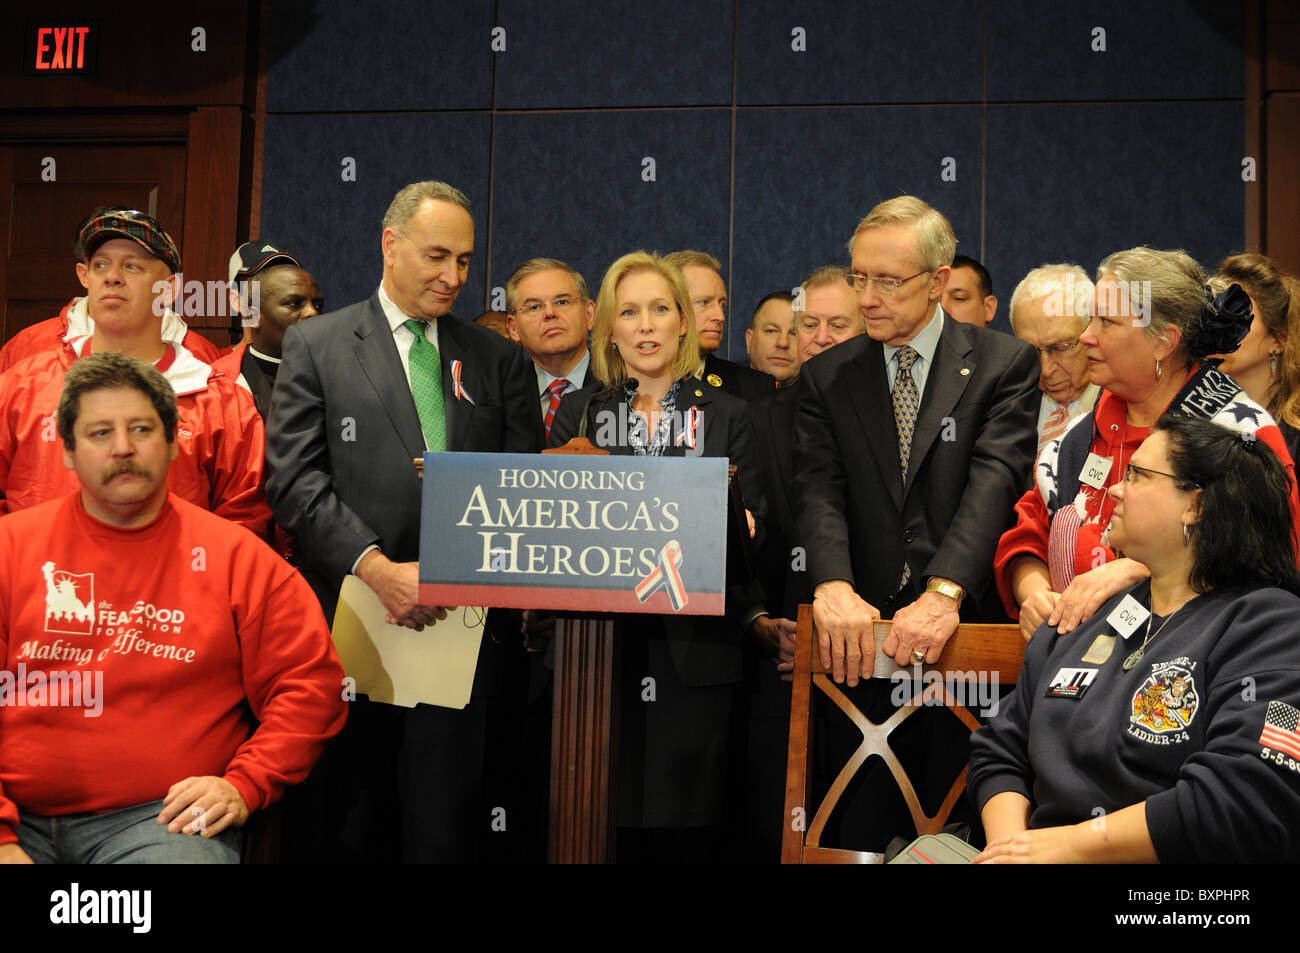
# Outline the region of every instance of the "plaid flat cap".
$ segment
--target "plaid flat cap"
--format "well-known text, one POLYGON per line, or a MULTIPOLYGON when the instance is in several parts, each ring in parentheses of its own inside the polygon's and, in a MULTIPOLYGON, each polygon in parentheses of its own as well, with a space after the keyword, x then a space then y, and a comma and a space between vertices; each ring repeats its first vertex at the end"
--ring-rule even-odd
POLYGON ((138 210, 121 208, 110 208, 93 215, 82 224, 74 249, 78 258, 85 260, 104 242, 114 238, 124 238, 134 241, 168 265, 173 274, 181 270, 180 254, 172 238, 152 216, 138 210))

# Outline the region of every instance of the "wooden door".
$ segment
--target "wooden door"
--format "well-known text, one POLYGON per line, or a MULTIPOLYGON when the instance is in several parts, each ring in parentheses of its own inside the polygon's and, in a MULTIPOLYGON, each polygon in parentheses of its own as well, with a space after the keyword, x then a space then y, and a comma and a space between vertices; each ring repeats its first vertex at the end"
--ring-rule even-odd
POLYGON ((184 261, 183 243, 187 157, 185 142, 113 144, 50 141, 0 145, 0 183, 5 184, 0 209, 0 231, 5 237, 5 254, 0 259, 0 287, 3 291, 0 343, 27 326, 56 315, 70 298, 83 293, 74 270, 73 244, 78 223, 98 205, 117 204, 145 211, 157 218, 177 243, 184 261))

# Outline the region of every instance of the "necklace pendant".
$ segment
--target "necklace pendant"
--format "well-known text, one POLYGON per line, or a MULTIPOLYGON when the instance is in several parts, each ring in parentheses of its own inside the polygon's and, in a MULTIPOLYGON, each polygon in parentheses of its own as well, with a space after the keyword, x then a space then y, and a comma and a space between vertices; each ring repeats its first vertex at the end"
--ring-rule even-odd
POLYGON ((1141 646, 1131 654, 1126 659, 1122 667, 1124 671, 1129 671, 1136 667, 1141 661, 1144 655, 1145 646, 1141 646))

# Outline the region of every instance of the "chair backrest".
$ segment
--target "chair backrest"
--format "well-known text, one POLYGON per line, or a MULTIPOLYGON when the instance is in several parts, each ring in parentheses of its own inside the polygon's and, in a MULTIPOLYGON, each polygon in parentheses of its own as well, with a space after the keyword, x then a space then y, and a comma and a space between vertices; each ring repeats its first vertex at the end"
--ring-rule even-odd
MULTIPOLYGON (((782 863, 880 863, 880 854, 819 846, 822 830, 851 779, 872 756, 884 759, 897 783, 919 835, 940 832, 965 788, 966 768, 961 771, 935 815, 925 815, 911 780, 888 743, 890 733, 922 704, 944 704, 974 732, 980 725, 964 702, 971 675, 990 679, 996 671, 999 685, 1013 685, 1019 675, 1025 646, 1017 625, 963 624, 946 644, 937 663, 922 666, 923 678, 913 682, 913 702, 899 706, 885 722, 875 724, 850 701, 819 663, 811 605, 799 606, 788 752, 785 823, 782 845, 782 863), (811 810, 812 730, 815 699, 823 695, 841 709, 862 732, 863 742, 844 766, 815 810, 811 810)), ((901 667, 881 651, 893 620, 881 620, 874 623, 876 655, 873 678, 891 679, 896 673, 916 674, 913 666, 901 667)))

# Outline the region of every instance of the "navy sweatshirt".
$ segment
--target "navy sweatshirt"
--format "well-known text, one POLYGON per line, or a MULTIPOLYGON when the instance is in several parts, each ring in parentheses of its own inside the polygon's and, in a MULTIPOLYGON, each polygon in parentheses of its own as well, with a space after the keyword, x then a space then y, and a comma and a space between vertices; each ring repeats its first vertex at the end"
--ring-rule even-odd
POLYGON ((1167 619, 1155 617, 1144 658, 1129 672, 1123 662, 1144 642, 1145 621, 1125 640, 1106 620, 1127 594, 1149 608, 1148 581, 1110 599, 1098 612, 1065 637, 1043 624, 1031 640, 1015 691, 1004 700, 1000 713, 973 735, 968 787, 980 810, 994 794, 1013 790, 1031 800, 1030 828, 1075 824, 1145 801, 1146 821, 1155 850, 1162 863, 1300 861, 1300 598, 1279 589, 1219 590, 1196 597, 1167 619))

